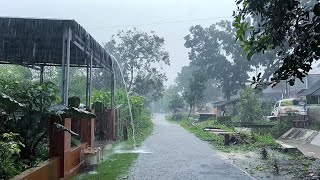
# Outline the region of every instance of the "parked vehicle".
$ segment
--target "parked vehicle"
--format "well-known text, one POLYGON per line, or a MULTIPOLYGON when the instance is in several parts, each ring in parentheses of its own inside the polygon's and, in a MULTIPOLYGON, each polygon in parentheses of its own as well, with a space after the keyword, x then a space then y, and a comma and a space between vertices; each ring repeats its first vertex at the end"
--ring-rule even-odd
POLYGON ((285 116, 289 114, 289 113, 293 113, 301 115, 307 115, 307 113, 306 102, 302 101, 301 100, 292 98, 293 99, 285 99, 277 101, 275 105, 271 114, 273 116, 277 116, 275 117, 281 116, 285 116))

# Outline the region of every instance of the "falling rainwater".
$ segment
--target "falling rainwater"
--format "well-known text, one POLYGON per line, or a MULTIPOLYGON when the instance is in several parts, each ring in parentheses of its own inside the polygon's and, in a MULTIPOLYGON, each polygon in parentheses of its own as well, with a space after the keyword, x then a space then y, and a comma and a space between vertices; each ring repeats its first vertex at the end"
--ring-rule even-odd
POLYGON ((116 63, 121 74, 123 83, 124 85, 127 98, 127 102, 128 104, 129 110, 131 121, 132 130, 133 138, 134 148, 136 148, 135 134, 135 130, 133 120, 131 105, 128 92, 127 89, 127 85, 125 81, 122 69, 119 63, 115 57, 113 56, 110 57, 116 62, 116 63))

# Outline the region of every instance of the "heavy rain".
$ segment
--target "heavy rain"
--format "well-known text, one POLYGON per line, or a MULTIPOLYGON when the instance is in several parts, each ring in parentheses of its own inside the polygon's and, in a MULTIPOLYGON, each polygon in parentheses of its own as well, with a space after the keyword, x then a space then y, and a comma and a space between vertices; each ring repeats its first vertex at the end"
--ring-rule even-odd
POLYGON ((13 179, 46 180, 69 179, 86 179, 109 180, 118 179, 141 180, 171 180, 270 179, 315 180, 320 179, 320 49, 320 0, 223 0, 165 0, 161 1, 133 0, 49 1, 33 0, 27 1, 11 0, 1 2, 0 9, 0 180, 13 179))

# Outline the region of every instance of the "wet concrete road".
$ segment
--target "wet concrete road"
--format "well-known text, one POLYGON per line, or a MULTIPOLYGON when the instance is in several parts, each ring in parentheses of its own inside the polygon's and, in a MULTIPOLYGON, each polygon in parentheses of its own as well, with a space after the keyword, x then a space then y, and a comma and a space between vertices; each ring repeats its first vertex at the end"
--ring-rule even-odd
POLYGON ((155 114, 153 121, 155 125, 153 134, 145 141, 141 148, 148 151, 153 152, 149 154, 141 154, 131 169, 128 179, 133 180, 231 180, 235 179, 240 180, 248 180, 252 178, 231 164, 228 163, 218 157, 212 147, 207 143, 200 140, 192 134, 188 132, 178 125, 166 121, 164 114, 155 114))

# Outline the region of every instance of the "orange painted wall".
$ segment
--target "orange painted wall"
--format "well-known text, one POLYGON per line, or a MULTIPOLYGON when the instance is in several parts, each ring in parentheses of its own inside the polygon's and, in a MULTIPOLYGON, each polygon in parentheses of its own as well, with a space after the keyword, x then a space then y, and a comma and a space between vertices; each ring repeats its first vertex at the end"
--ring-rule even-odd
POLYGON ((38 167, 32 168, 26 171, 25 171, 19 175, 11 179, 15 180, 21 180, 19 179, 28 180, 55 180, 59 179, 59 170, 58 172, 59 166, 59 161, 62 159, 58 158, 53 158, 51 159, 46 161, 41 164, 40 167, 38 167))

